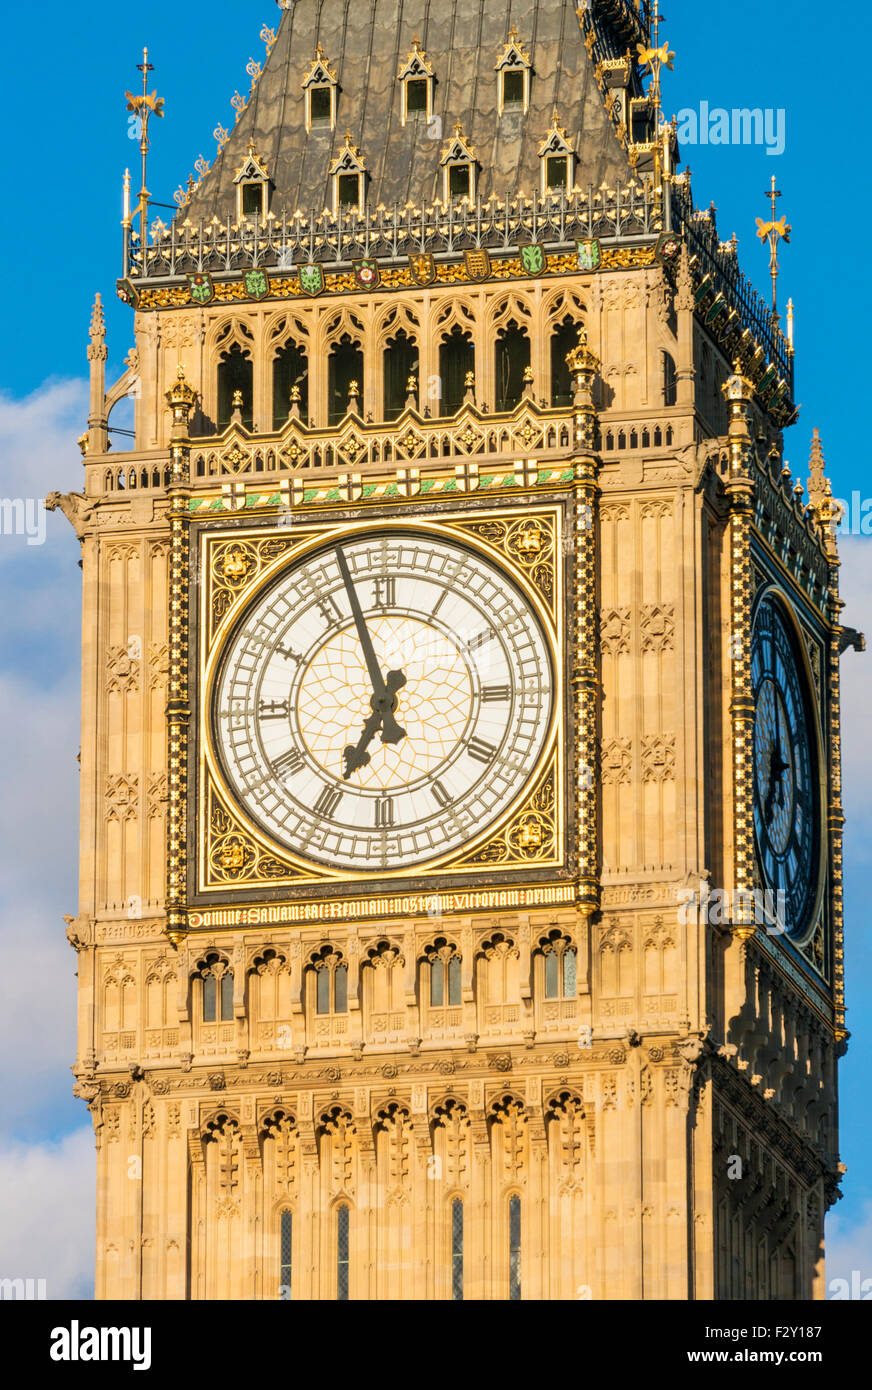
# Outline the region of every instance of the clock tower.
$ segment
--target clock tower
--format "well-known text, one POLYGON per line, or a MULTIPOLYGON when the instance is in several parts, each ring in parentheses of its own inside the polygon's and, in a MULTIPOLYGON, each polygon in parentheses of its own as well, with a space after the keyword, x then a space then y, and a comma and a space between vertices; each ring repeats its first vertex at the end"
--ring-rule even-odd
POLYGON ((464 0, 361 8, 300 0, 283 10, 211 163, 201 157, 170 221, 151 216, 144 167, 159 96, 129 96, 142 128, 142 192, 125 210, 121 298, 130 306, 135 343, 121 379, 107 388, 100 298, 90 330, 91 395, 81 493, 53 497, 81 537, 84 617, 80 903, 67 932, 78 954, 79 1028, 75 1089, 92 1112, 97 1144, 97 1297, 133 1299, 801 1299, 824 1296, 823 1217, 838 1194, 836 1062, 846 1043, 842 967, 839 657, 857 636, 841 626, 834 508, 816 435, 807 495, 783 462, 783 430, 795 422, 792 333, 745 279, 711 212, 699 212, 660 107, 661 39, 656 3, 486 0, 487 22, 464 0), (135 396, 134 439, 111 448, 113 406, 135 396))

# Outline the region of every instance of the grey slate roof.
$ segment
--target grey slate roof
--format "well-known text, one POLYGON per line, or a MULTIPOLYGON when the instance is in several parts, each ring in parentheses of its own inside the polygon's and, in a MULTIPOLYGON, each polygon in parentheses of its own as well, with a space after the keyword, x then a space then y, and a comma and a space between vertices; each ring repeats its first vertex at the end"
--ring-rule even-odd
MULTIPOLYGON (((346 128, 367 164, 367 205, 429 205, 442 194, 441 156, 458 120, 475 149, 481 197, 538 193, 540 183, 539 148, 550 127, 554 108, 579 158, 574 179, 579 186, 627 183, 628 161, 606 112, 576 11, 579 0, 299 0, 283 14, 277 36, 249 102, 211 169, 196 189, 186 213, 195 224, 202 217, 235 220, 234 175, 244 161, 250 138, 267 166, 274 189, 270 205, 275 213, 318 210, 333 204, 328 168, 343 146, 346 128), (442 139, 430 139, 421 116, 402 126, 398 72, 418 35, 436 77, 434 113, 442 118, 442 139), (513 24, 533 66, 529 113, 498 115, 496 65, 513 24), (339 82, 336 128, 306 131, 303 82, 319 42, 339 82)), ((597 44, 597 53, 619 51, 608 31, 597 44)))

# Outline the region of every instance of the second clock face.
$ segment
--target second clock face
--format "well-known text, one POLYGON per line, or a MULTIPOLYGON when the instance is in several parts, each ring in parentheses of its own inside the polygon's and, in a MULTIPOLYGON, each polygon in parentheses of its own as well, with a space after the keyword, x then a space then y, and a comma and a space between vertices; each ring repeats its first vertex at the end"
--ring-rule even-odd
POLYGON ((548 738, 553 710, 553 673, 548 641, 534 606, 497 564, 441 534, 388 531, 346 535, 287 568, 249 609, 227 647, 216 681, 213 717, 215 743, 227 782, 250 816, 272 838, 305 859, 344 871, 398 871, 436 860, 473 840, 511 806, 533 774, 548 738))

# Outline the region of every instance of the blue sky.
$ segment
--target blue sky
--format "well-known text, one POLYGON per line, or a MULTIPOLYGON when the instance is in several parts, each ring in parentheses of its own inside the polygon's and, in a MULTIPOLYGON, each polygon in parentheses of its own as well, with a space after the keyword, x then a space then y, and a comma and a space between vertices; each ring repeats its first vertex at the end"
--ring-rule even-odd
MULTIPOLYGON (((107 310, 110 382, 131 345, 131 314, 113 295, 120 264, 121 176, 127 164, 136 176, 137 146, 129 137, 124 88, 138 90, 142 44, 148 43, 167 117, 154 125, 149 185, 155 200, 169 202, 200 154, 215 158, 214 126, 232 124, 232 93, 248 91, 247 60, 262 58, 261 26, 279 24, 274 0, 213 0, 208 13, 130 9, 98 0, 83 8, 55 2, 42 10, 38 35, 27 7, 10 6, 3 20, 8 53, 30 55, 38 42, 38 84, 28 57, 6 67, 7 107, 0 138, 7 191, 0 227, 8 316, 0 347, 0 450, 3 496, 36 497, 82 485, 77 439, 87 414, 85 349, 91 302, 100 290, 107 310)), ((91 1283, 93 1156, 88 1113, 70 1094, 74 1040, 75 956, 65 943, 62 915, 76 910, 79 600, 78 544, 59 512, 47 517, 44 545, 0 534, 0 754, 7 782, 0 806, 0 898, 3 963, 0 1008, 0 1275, 40 1275, 55 1269, 52 1296, 87 1293, 91 1283)), ((796 305, 798 425, 787 436, 787 456, 795 474, 806 479, 811 429, 820 427, 836 496, 872 498, 866 432, 855 425, 857 403, 866 399, 870 277, 840 212, 856 184, 857 149, 864 124, 859 84, 821 61, 813 46, 821 12, 807 0, 735 0, 726 12, 670 0, 663 34, 677 54, 675 71, 663 76, 666 113, 753 106, 784 114, 786 147, 777 157, 759 145, 685 147, 698 205, 716 204, 720 237, 739 236, 741 265, 763 292, 768 293, 767 254, 754 237, 756 217, 768 212, 764 194, 774 172, 794 236, 782 253, 782 302, 792 295, 796 305)), ((865 906, 872 896, 872 819, 867 794, 872 755, 866 724, 872 658, 849 653, 844 659, 848 1003, 853 1041, 842 1071, 842 1156, 848 1167, 844 1198, 831 1219, 831 1277, 857 1269, 872 1277, 872 1145, 867 1062, 872 1022, 872 943, 865 906)), ((869 538, 858 534, 843 541, 846 622, 872 633, 872 553, 869 538)))

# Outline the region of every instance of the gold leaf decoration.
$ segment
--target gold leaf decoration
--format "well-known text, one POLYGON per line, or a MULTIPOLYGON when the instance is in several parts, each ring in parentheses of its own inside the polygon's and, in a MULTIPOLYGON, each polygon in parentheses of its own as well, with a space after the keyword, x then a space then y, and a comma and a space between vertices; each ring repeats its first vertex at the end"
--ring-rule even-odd
POLYGON ((500 831, 476 850, 458 861, 457 867, 469 867, 475 865, 490 865, 504 867, 530 867, 536 864, 558 862, 558 823, 556 792, 556 753, 540 778, 529 798, 500 831))
POLYGON ((556 568, 557 564, 554 515, 530 513, 516 520, 498 518, 459 524, 458 528, 478 537, 499 551, 513 562, 544 601, 552 617, 556 619, 555 605, 556 591, 556 568))
POLYGON ((299 538, 288 535, 271 536, 267 539, 241 541, 231 540, 214 543, 210 548, 208 610, 210 621, 208 644, 210 649, 219 625, 236 600, 258 576, 264 568, 280 555, 295 548, 301 543, 299 538))
POLYGON ((206 889, 245 884, 246 886, 286 879, 300 877, 293 867, 264 851, 220 799, 210 779, 207 783, 207 876, 206 889))

